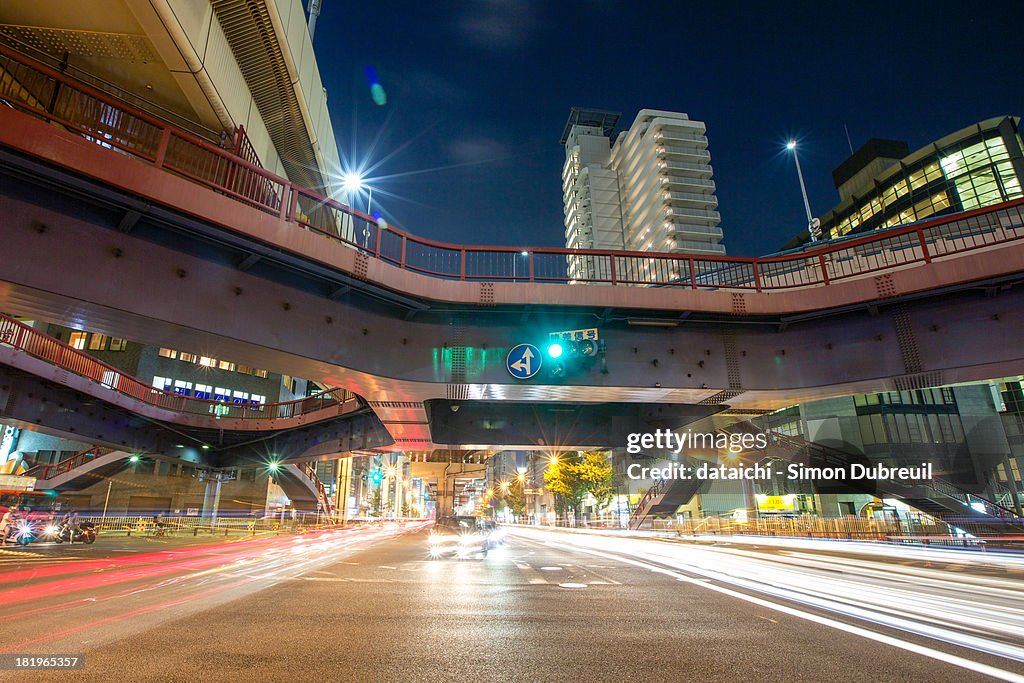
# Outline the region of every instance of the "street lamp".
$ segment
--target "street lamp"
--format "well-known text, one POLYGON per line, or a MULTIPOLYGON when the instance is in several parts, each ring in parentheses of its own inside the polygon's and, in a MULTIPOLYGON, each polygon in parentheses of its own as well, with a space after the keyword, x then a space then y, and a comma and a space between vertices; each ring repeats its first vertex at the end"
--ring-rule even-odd
POLYGON ((804 205, 808 223, 808 230, 812 241, 818 240, 818 222, 813 216, 810 207, 807 193, 797 151, 797 144, 795 140, 789 140, 786 145, 786 149, 792 152, 796 167, 804 205))
MULTIPOLYGON (((373 187, 365 182, 365 180, 358 172, 348 172, 343 178, 343 187, 348 194, 357 194, 365 187, 368 193, 367 209, 366 214, 372 216, 372 195, 373 187)), ((369 229, 369 224, 364 226, 363 232, 364 242, 363 247, 368 249, 369 229)))
POLYGON ((557 456, 552 456, 550 457, 549 462, 551 466, 557 465, 559 461, 557 456))
POLYGON ((513 261, 513 282, 517 281, 518 273, 518 257, 528 257, 530 252, 523 250, 518 253, 518 255, 513 261))

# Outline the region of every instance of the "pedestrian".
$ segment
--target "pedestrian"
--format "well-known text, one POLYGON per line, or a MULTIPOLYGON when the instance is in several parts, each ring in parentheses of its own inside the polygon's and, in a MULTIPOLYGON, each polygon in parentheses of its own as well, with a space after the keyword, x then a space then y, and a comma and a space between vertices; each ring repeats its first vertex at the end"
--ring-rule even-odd
POLYGON ((0 521, 0 545, 6 545, 7 537, 13 534, 17 527, 18 519, 16 507, 12 506, 5 513, 0 521))

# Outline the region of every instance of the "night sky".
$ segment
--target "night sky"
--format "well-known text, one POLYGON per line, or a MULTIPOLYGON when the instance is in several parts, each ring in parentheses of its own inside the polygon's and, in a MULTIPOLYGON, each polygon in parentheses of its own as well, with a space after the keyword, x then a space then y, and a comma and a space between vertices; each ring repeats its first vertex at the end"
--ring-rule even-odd
POLYGON ((342 158, 374 180, 373 204, 393 225, 434 240, 480 244, 564 246, 560 175, 565 153, 559 139, 572 106, 619 111, 627 128, 641 108, 681 111, 706 123, 727 251, 734 255, 759 255, 773 252, 806 225, 793 159, 782 147, 790 135, 797 139, 813 212, 820 216, 839 203, 830 172, 850 154, 844 124, 855 149, 874 136, 907 140, 911 151, 979 120, 1007 114, 1024 115, 1023 2, 973 4, 964 2, 812 3, 803 4, 654 1, 515 0, 324 2, 314 43, 342 158), (371 66, 388 99, 382 107, 374 102, 366 67, 371 66))

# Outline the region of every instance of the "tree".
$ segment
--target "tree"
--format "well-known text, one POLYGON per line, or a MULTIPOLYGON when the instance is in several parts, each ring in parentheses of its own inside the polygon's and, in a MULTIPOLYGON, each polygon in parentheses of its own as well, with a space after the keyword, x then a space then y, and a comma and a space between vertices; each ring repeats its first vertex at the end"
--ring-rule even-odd
POLYGON ((370 503, 370 508, 374 516, 378 517, 381 515, 382 501, 382 487, 378 486, 373 491, 370 503))
POLYGON ((613 492, 612 482, 613 470, 605 454, 601 452, 591 451, 587 452, 566 453, 559 456, 556 463, 550 465, 545 472, 545 485, 555 496, 556 511, 561 515, 570 510, 575 514, 580 513, 583 499, 589 494, 594 496, 600 504, 607 504, 611 499, 613 492))
POLYGON ((517 519, 523 517, 526 511, 526 499, 524 491, 525 483, 516 479, 510 486, 503 496, 504 501, 511 512, 517 519))
POLYGON ((613 469, 604 452, 589 451, 583 453, 580 461, 577 466, 578 475, 580 480, 586 488, 586 492, 592 495, 597 501, 599 506, 607 505, 613 497, 614 489, 612 485, 613 469))

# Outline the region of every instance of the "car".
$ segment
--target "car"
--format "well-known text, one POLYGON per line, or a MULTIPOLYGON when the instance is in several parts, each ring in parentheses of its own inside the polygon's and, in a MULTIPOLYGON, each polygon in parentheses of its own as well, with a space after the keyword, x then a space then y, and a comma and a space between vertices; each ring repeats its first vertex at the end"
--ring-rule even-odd
POLYGON ((429 554, 433 558, 441 558, 447 556, 453 556, 460 559, 472 557, 478 553, 486 556, 487 552, 503 544, 503 533, 494 522, 469 516, 443 517, 437 520, 428 537, 429 554))

